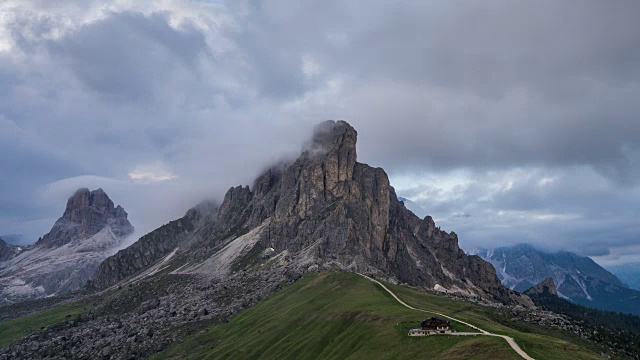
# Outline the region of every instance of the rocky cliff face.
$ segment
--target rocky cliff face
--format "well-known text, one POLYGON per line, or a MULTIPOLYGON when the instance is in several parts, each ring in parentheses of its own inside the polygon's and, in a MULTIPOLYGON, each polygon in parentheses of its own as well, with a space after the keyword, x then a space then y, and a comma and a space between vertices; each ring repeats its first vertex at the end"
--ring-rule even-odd
POLYGON ((195 230, 202 230, 205 218, 208 214, 215 213, 217 206, 207 200, 187 212, 183 217, 166 224, 142 237, 128 248, 119 251, 114 255, 106 259, 98 268, 90 285, 100 288, 107 288, 151 265, 174 250, 181 246, 185 249, 189 248, 192 243, 191 239, 196 238, 195 230))
POLYGON ((457 234, 444 232, 436 226, 431 217, 419 218, 404 207, 397 197, 383 169, 356 162, 357 132, 347 122, 330 122, 322 123, 317 129, 309 147, 293 164, 268 171, 256 180, 251 194, 249 228, 254 227, 268 219, 269 224, 261 242, 264 247, 271 247, 278 251, 304 251, 312 263, 320 265, 334 264, 342 269, 372 273, 406 283, 431 288, 497 298, 507 302, 510 294, 500 283, 492 266, 476 256, 468 256, 459 248, 457 234))
POLYGON ((614 275, 600 266, 591 259, 568 252, 547 253, 536 249, 529 245, 522 244, 511 247, 506 247, 489 250, 477 250, 473 252, 482 257, 493 264, 499 277, 505 286, 518 291, 524 291, 549 277, 556 283, 558 296, 582 305, 607 310, 640 314, 640 304, 637 300, 640 296, 640 291, 630 289, 614 275))
POLYGON ((185 217, 153 232, 137 247, 132 247, 107 260, 98 271, 94 283, 101 288, 122 280, 121 263, 134 266, 125 273, 143 272, 153 262, 162 258, 163 267, 178 272, 218 273, 228 271, 239 263, 255 263, 248 256, 260 249, 272 248, 275 258, 293 271, 304 272, 318 268, 335 268, 366 273, 430 289, 468 294, 505 302, 529 300, 503 287, 492 266, 477 256, 468 256, 459 248, 457 235, 437 228, 431 217, 418 218, 399 201, 385 171, 357 162, 357 132, 346 122, 327 121, 318 126, 312 138, 298 159, 291 163, 273 167, 257 178, 252 187, 236 187, 229 190, 221 204, 196 225, 185 217), (143 243, 154 243, 159 250, 151 254, 143 243), (173 249, 178 252, 170 261, 166 257, 173 249))
POLYGON ((44 235, 35 245, 44 246, 52 248, 61 246, 70 242, 76 239, 88 238, 96 234, 108 225, 117 237, 127 236, 133 232, 133 228, 127 219, 128 215, 124 209, 120 206, 115 207, 113 203, 102 189, 91 191, 85 187, 76 191, 74 195, 68 199, 67 205, 62 217, 57 220, 50 232, 44 235))
POLYGON ((82 287, 93 276, 98 265, 121 245, 123 239, 132 233, 134 229, 127 219, 127 214, 121 206, 116 207, 101 188, 91 192, 87 189, 79 189, 68 201, 62 217, 57 220, 52 229, 33 246, 18 249, 14 247, 12 256, 0 264, 0 304, 10 303, 23 300, 68 292, 82 287))
POLYGON ((181 218, 156 229, 102 262, 91 283, 92 287, 105 290, 87 295, 86 301, 95 305, 94 310, 77 322, 70 321, 32 333, 15 345, 0 351, 0 355, 37 359, 53 352, 61 357, 144 358, 181 340, 184 334, 201 329, 206 324, 227 320, 233 315, 299 279, 304 273, 329 269, 363 272, 376 277, 406 283, 428 289, 474 295, 487 299, 531 305, 529 297, 511 292, 501 285, 492 266, 476 256, 468 256, 459 248, 456 234, 442 231, 430 217, 418 218, 398 200, 384 170, 357 162, 356 150, 357 132, 345 122, 327 122, 320 125, 297 160, 268 169, 251 185, 230 188, 220 202, 205 202, 191 209, 181 218))

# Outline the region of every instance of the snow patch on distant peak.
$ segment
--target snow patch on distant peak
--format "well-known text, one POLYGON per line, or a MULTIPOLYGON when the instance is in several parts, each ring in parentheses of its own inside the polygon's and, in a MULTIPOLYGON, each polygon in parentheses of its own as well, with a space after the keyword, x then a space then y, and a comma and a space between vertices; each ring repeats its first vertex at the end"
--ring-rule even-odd
POLYGON ((575 275, 573 274, 571 274, 571 276, 578 284, 582 290, 588 300, 591 301, 593 300, 587 289, 587 288, 583 280, 575 275))

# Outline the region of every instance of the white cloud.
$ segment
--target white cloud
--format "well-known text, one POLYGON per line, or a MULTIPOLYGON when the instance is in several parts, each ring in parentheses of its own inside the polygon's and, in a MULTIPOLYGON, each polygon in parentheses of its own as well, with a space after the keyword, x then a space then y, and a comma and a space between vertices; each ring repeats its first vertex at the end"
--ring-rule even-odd
POLYGON ((137 183, 146 184, 161 182, 177 179, 179 177, 170 171, 166 165, 160 162, 155 162, 155 163, 140 165, 136 166, 132 171, 128 173, 130 179, 137 183))
POLYGON ((551 177, 543 177, 538 181, 539 186, 547 186, 553 183, 555 179, 551 177))
POLYGON ((302 70, 305 76, 309 77, 310 78, 319 74, 320 72, 320 66, 311 56, 307 55, 303 55, 302 58, 302 70))

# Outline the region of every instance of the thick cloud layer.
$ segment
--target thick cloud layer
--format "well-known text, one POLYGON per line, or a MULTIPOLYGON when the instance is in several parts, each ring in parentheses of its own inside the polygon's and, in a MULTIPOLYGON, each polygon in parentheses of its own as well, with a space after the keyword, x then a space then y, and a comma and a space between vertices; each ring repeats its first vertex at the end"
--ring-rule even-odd
POLYGON ((47 1, 5 1, 0 6, 0 162, 3 172, 0 194, 0 234, 21 234, 32 241, 47 230, 76 186, 101 187, 128 210, 134 223, 142 233, 176 217, 204 197, 220 197, 230 185, 248 183, 268 163, 297 152, 313 124, 328 118, 347 120, 359 130, 359 160, 387 169, 399 193, 420 205, 447 230, 456 230, 465 249, 530 242, 548 249, 568 249, 589 255, 606 264, 640 260, 638 217, 640 210, 640 28, 636 24, 638 1, 597 2, 545 1, 490 4, 473 1, 367 1, 366 6, 356 1, 176 1, 76 1, 57 5, 47 1))

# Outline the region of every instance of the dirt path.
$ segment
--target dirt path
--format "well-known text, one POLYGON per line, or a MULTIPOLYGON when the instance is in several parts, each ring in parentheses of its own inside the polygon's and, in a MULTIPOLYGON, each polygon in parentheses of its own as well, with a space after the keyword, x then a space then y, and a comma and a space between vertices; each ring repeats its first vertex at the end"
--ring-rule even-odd
POLYGON ((457 322, 468 326, 480 332, 476 335, 499 337, 505 339, 512 349, 525 360, 535 360, 531 357, 515 342, 515 340, 509 336, 491 333, 471 324, 455 318, 434 311, 430 311, 413 307, 409 305, 403 301, 394 293, 390 290, 384 285, 378 281, 360 273, 356 273, 367 279, 379 285, 401 304, 406 307, 413 310, 434 314, 457 322))

